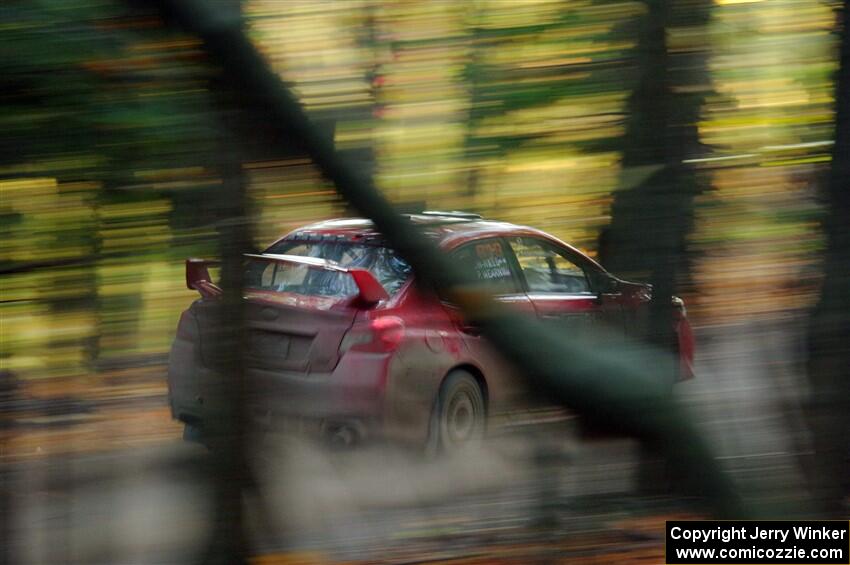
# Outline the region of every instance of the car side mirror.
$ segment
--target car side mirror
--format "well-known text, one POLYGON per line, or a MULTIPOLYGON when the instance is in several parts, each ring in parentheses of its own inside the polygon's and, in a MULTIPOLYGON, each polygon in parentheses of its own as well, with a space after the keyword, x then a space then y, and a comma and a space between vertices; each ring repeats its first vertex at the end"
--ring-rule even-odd
POLYGON ((600 294, 613 294, 619 292, 619 280, 607 274, 605 274, 599 278, 599 282, 598 287, 600 294))

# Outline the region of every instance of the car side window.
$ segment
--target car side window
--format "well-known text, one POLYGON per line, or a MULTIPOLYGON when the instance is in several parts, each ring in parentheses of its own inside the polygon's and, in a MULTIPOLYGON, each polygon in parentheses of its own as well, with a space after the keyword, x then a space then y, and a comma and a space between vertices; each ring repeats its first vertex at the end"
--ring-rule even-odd
POLYGON ((452 253, 452 258, 459 263, 471 269, 478 283, 482 289, 494 294, 507 294, 520 292, 519 284, 510 265, 509 259, 501 242, 497 239, 488 239, 463 245, 452 253))
POLYGON ((591 288, 585 271, 580 267, 562 250, 546 241, 531 237, 510 237, 508 241, 516 257, 527 283, 529 292, 548 293, 591 294, 591 288))

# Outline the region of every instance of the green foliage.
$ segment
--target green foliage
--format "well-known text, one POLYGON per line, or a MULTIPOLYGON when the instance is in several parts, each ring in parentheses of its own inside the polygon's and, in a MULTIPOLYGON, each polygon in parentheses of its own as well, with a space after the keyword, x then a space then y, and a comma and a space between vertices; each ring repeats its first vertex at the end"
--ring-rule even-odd
POLYGON ((192 45, 181 47, 180 38, 151 26, 156 23, 144 14, 130 12, 120 3, 80 0, 72 2, 48 1, 17 2, 6 9, 7 22, 0 43, 0 126, 4 131, 0 159, 4 172, 14 174, 29 165, 35 172, 65 180, 101 180, 109 187, 119 187, 134 183, 133 170, 203 164, 210 149, 207 141, 214 138, 208 98, 204 92, 205 74, 192 45))

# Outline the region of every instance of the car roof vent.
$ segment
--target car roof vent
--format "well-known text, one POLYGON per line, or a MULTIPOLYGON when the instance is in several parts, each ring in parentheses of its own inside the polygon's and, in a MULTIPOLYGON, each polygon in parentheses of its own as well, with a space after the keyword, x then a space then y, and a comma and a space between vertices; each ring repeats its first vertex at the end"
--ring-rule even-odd
POLYGON ((421 215, 427 216, 442 217, 465 219, 482 219, 481 214, 458 211, 441 211, 427 210, 421 212, 421 215))

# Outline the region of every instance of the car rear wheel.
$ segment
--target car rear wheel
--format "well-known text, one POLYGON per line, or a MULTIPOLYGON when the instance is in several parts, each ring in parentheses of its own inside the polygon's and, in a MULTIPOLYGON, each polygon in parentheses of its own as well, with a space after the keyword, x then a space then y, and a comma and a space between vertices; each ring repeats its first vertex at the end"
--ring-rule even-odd
POLYGON ((471 374, 463 370, 457 370, 450 373, 442 384, 432 412, 429 445, 429 451, 434 452, 454 451, 482 438, 486 428, 486 405, 481 387, 471 374))

